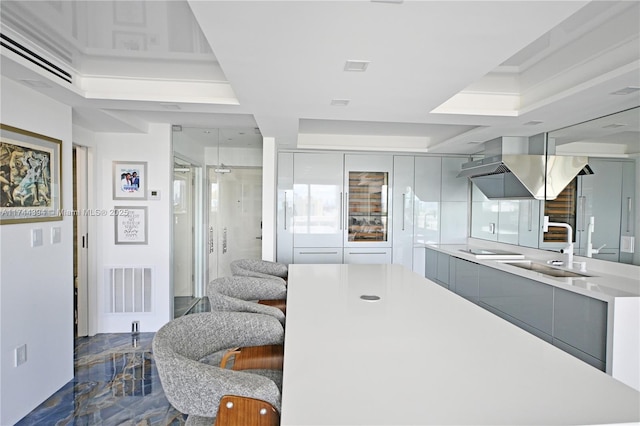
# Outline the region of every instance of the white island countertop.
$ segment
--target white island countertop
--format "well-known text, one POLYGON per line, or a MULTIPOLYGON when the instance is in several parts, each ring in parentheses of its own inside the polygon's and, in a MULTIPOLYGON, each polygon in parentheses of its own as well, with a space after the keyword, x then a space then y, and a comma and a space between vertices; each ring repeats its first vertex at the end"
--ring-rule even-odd
POLYGON ((640 421, 640 393, 585 363, 501 319, 453 293, 399 265, 295 265, 290 265, 289 275, 281 421, 281 426, 326 425, 417 425, 472 424, 499 425, 614 424, 640 421), (362 300, 361 295, 380 297, 377 301, 362 300))

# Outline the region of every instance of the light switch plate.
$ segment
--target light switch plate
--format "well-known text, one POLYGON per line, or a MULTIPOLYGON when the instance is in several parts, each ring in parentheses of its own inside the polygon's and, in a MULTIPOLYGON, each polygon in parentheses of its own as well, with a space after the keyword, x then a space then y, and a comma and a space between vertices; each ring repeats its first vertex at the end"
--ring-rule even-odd
POLYGON ((160 200, 161 198, 161 194, 159 190, 149 190, 148 197, 151 200, 160 200))
POLYGON ((42 246, 43 244, 43 232, 42 228, 38 228, 36 229, 32 229, 31 232, 31 246, 34 247, 42 246))
POLYGON ((27 361, 27 348, 26 344, 23 345, 15 349, 15 366, 17 367, 23 364, 27 361))
POLYGON ((52 227, 51 230, 51 244, 56 244, 61 243, 61 227, 52 227))

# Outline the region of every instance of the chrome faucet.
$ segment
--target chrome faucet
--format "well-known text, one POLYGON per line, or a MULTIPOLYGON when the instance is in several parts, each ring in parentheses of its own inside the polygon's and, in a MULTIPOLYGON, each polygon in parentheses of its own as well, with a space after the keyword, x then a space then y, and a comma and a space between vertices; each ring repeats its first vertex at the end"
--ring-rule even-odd
POLYGON ((587 243, 586 256, 590 258, 593 257, 593 254, 598 254, 600 250, 606 246, 606 243, 596 249, 593 248, 592 239, 592 235, 594 231, 594 218, 595 217, 591 216, 588 224, 587 231, 587 243))
POLYGON ((571 269, 573 268, 574 245, 573 242, 573 230, 571 226, 566 223, 554 222, 549 222, 549 216, 544 216, 543 225, 543 232, 548 232, 549 225, 550 226, 567 228, 567 246, 560 252, 567 254, 567 259, 566 266, 571 269))

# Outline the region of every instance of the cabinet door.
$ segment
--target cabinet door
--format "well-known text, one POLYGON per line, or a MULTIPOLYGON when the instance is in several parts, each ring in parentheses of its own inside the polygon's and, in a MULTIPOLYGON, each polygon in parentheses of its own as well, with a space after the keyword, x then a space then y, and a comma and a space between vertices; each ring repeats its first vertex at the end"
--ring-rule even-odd
POLYGON ((293 209, 293 239, 294 247, 342 247, 343 233, 343 210, 344 202, 343 179, 343 154, 331 153, 294 153, 293 209))
POLYGON ((539 233, 540 225, 540 200, 519 200, 518 238, 518 245, 527 247, 538 248, 539 233))
POLYGON ((295 248, 293 251, 293 257, 294 263, 303 264, 339 264, 343 263, 343 251, 342 247, 336 247, 332 248, 326 247, 320 247, 318 248, 295 248))
POLYGON ((454 269, 453 283, 450 283, 450 287, 458 294, 476 303, 478 302, 479 295, 478 272, 478 264, 462 259, 456 258, 452 258, 454 269))
POLYGON ((555 288, 555 299, 553 333, 554 344, 558 346, 598 368, 603 369, 606 359, 607 307, 606 302, 561 289, 555 288), (572 347, 568 348, 563 343, 572 347))
POLYGON ((389 155, 354 155, 345 155, 345 165, 344 180, 346 195, 346 219, 344 241, 344 247, 391 247, 392 239, 390 218, 392 217, 392 207, 390 203, 390 194, 393 166, 393 157, 389 155))
POLYGON ((441 185, 441 158, 435 157, 418 157, 415 158, 415 189, 414 212, 414 242, 419 244, 426 243, 440 243, 440 205, 441 199, 440 195, 441 185))
POLYGON ((449 286, 450 262, 450 256, 447 254, 438 251, 437 256, 437 270, 436 277, 438 282, 442 285, 448 288, 449 286))
POLYGON ((413 189, 414 181, 414 157, 410 156, 394 156, 394 163, 393 186, 392 194, 393 204, 393 241, 392 262, 395 264, 402 264, 410 270, 413 270, 413 207, 414 193, 413 189))
POLYGON ((624 162, 622 166, 622 206, 621 229, 620 262, 631 264, 633 261, 634 251, 636 250, 634 240, 635 230, 636 190, 636 171, 634 162, 624 162))
POLYGON ((465 177, 458 178, 457 175, 462 168, 463 164, 469 161, 469 159, 465 157, 443 157, 441 167, 442 167, 441 176, 441 201, 446 202, 451 202, 455 201, 460 202, 468 202, 469 194, 469 179, 465 177))
POLYGON ((552 333, 553 305, 553 287, 548 285, 488 267, 479 265, 479 300, 481 304, 487 305, 517 320, 513 323, 540 337, 544 337, 540 332, 550 337, 552 333))
POLYGON ((438 259, 438 252, 435 250, 426 248, 425 253, 425 277, 432 281, 437 281, 438 259))
POLYGON ((356 248, 344 248, 344 264, 387 264, 391 263, 391 248, 369 248, 360 247, 356 248))
POLYGON ((278 160, 277 189, 277 222, 276 251, 277 261, 286 264, 293 263, 293 178, 293 153, 278 153, 278 160))

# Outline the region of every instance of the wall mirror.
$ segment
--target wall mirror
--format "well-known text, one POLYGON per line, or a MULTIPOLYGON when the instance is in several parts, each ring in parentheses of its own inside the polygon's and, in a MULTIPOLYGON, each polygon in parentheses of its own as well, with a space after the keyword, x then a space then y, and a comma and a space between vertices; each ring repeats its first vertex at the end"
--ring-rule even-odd
POLYGON ((586 155, 595 174, 576 177, 555 201, 521 200, 489 200, 472 183, 471 224, 471 237, 536 248, 558 251, 565 245, 566 234, 557 229, 545 234, 541 231, 542 218, 545 214, 551 216, 553 221, 568 223, 572 226, 576 255, 597 258, 603 260, 640 265, 640 223, 638 192, 640 188, 640 168, 637 163, 640 156, 640 106, 547 133, 549 141, 555 142, 557 155, 586 155))

